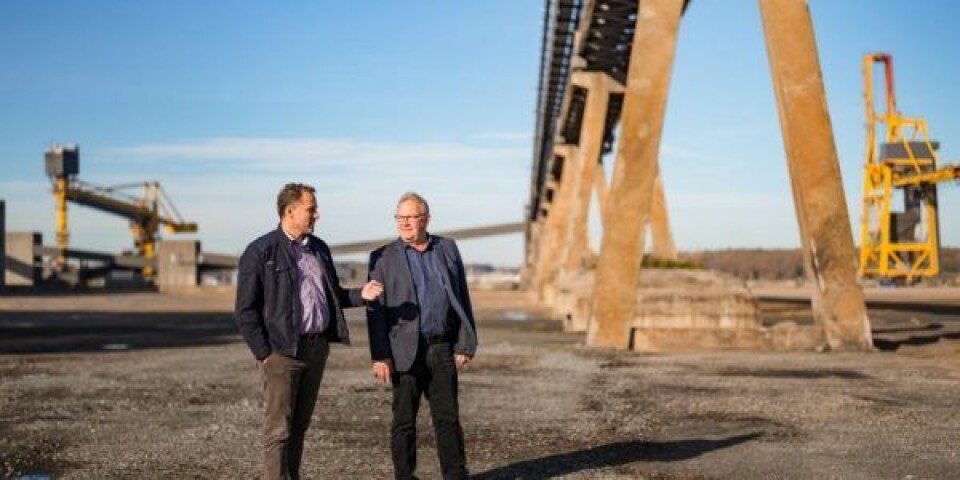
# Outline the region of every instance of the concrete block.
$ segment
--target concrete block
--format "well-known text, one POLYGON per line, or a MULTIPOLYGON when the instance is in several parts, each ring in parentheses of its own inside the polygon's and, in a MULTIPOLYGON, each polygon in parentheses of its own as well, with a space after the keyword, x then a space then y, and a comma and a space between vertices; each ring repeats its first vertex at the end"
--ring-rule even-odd
POLYGON ((4 282, 6 286, 31 287, 39 286, 42 279, 42 271, 41 258, 36 250, 42 243, 42 235, 38 232, 10 232, 5 234, 5 245, 6 253, 5 257, 4 282))
POLYGON ((780 323, 766 329, 768 339, 769 349, 775 351, 817 351, 822 349, 827 344, 824 329, 820 326, 815 325, 809 326, 801 326, 791 322, 780 323))
POLYGON ((765 332, 759 328, 742 329, 720 328, 713 329, 705 328, 635 328, 631 330, 630 348, 635 351, 654 353, 662 352, 667 353, 736 350, 768 350, 768 342, 765 332))
POLYGON ((574 273, 561 275, 556 280, 554 289, 551 293, 550 304, 554 316, 562 319, 565 332, 586 332, 591 314, 594 289, 593 285, 595 276, 593 270, 581 270, 574 273))
POLYGON ((200 242, 195 240, 165 240, 158 242, 157 258, 157 285, 161 287, 194 287, 199 285, 200 276, 198 263, 200 252, 200 242))

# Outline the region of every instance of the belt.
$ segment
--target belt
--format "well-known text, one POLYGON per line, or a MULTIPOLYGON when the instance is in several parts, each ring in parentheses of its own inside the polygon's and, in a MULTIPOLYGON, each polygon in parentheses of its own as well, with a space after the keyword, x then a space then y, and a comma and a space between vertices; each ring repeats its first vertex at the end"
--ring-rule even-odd
POLYGON ((302 340, 308 340, 310 341, 317 340, 322 338, 326 338, 326 333, 322 332, 318 333, 301 334, 299 337, 302 340))
POLYGON ((424 335, 422 337, 425 343, 429 345, 436 344, 450 343, 454 343, 450 335, 424 335))

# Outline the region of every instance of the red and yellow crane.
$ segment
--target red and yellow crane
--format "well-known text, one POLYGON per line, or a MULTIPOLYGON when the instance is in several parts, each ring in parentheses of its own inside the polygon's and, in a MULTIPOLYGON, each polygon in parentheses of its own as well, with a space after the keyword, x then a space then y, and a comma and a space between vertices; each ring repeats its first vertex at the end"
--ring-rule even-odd
MULTIPOLYGON (((156 244, 158 240, 158 231, 161 226, 169 233, 193 233, 197 231, 197 224, 184 221, 158 182, 146 182, 108 187, 102 187, 83 182, 76 178, 79 171, 79 151, 77 147, 55 146, 45 152, 45 166, 47 175, 52 180, 57 214, 56 243, 60 253, 57 259, 58 266, 62 268, 66 265, 66 255, 69 244, 67 201, 93 208, 128 219, 138 255, 151 260, 156 254, 156 244), (140 189, 140 196, 134 196, 123 192, 130 189, 140 189)), ((148 266, 141 271, 145 278, 152 278, 155 272, 148 266)))
POLYGON ((925 119, 903 116, 897 109, 895 96, 892 57, 885 53, 875 53, 864 56, 863 67, 867 124, 867 140, 864 179, 859 272, 859 276, 908 283, 939 274, 939 258, 940 246, 938 224, 937 183, 960 178, 960 165, 939 166, 936 152, 940 143, 930 140, 925 119), (877 113, 873 87, 874 67, 877 63, 884 66, 884 111, 877 113), (894 209, 894 194, 902 195, 903 210, 894 209))

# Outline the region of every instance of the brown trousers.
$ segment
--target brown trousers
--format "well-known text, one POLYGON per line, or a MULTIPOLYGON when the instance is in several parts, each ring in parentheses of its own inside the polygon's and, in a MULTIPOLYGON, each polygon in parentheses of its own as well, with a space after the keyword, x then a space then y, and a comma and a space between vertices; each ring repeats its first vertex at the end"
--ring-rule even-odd
POLYGON ((267 361, 260 363, 265 410, 264 433, 264 480, 299 479, 304 437, 311 420, 329 351, 329 344, 325 337, 319 336, 311 339, 300 338, 297 357, 293 358, 278 354, 272 354, 267 361))

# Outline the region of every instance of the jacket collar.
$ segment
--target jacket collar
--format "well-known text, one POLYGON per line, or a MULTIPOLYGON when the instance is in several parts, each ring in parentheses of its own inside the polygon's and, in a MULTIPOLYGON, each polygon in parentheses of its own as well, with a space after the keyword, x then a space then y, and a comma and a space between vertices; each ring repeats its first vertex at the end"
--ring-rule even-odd
MULTIPOLYGON (((390 247, 396 249, 402 253, 409 245, 399 237, 390 244, 390 247)), ((435 236, 428 233, 428 243, 432 249, 437 246, 438 239, 439 238, 435 236)))

